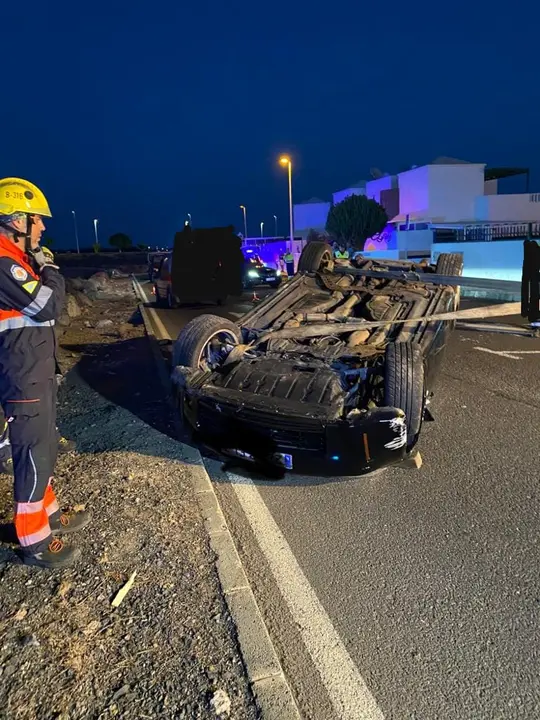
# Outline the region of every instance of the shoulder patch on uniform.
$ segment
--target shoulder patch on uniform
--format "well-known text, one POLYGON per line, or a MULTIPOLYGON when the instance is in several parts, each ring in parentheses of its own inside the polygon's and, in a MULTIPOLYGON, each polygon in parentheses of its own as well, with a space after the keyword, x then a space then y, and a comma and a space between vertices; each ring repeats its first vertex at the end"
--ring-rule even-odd
POLYGON ((13 264, 10 270, 13 277, 17 280, 21 282, 25 281, 27 279, 28 275, 27 271, 19 265, 13 264))
POLYGON ((27 291, 29 294, 33 293, 38 284, 38 280, 32 280, 22 285, 23 289, 27 291))

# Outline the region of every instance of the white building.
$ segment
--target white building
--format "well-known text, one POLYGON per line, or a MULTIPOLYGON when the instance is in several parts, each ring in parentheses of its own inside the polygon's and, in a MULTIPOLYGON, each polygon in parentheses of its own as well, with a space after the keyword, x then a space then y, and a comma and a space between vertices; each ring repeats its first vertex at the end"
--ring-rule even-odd
POLYGON ((397 178, 399 191, 399 214, 392 218, 391 222, 397 224, 405 222, 427 222, 433 224, 461 224, 520 222, 540 222, 540 195, 527 193, 517 194, 498 194, 498 179, 517 172, 501 169, 494 173, 486 169, 486 163, 472 163, 450 158, 438 158, 430 164, 414 168, 398 174, 397 178))
POLYGON ((336 204, 343 201, 348 197, 352 195, 366 195, 366 181, 360 181, 347 188, 333 193, 333 203, 336 204))
MULTIPOLYGON (((528 170, 505 168, 488 169, 485 163, 475 163, 441 156, 427 165, 412 168, 393 176, 383 175, 367 182, 359 182, 333 194, 333 202, 337 203, 354 194, 362 194, 379 202, 386 208, 390 221, 389 231, 365 245, 369 255, 391 257, 436 257, 439 251, 464 252, 465 273, 510 279, 515 279, 519 276, 522 260, 522 243, 533 223, 533 234, 540 233, 540 193, 499 194, 499 180, 513 175, 528 174, 528 170), (486 257, 484 270, 481 264, 486 257), (485 242, 494 241, 486 247, 485 242)), ((315 198, 295 208, 295 233, 305 238, 311 227, 321 232, 324 228, 331 204, 315 198)))
POLYGON ((330 202, 321 200, 317 198, 312 198, 305 202, 294 205, 294 226, 295 236, 301 237, 306 239, 310 229, 323 233, 326 227, 326 222, 331 205, 330 202))

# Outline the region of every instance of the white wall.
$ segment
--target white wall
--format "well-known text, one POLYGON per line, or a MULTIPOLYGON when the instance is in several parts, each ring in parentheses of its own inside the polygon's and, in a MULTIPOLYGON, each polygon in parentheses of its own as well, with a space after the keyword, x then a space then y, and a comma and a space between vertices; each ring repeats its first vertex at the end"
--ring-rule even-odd
POLYGON ((399 196, 399 211, 402 215, 417 213, 429 212, 429 165, 417 168, 398 174, 399 196))
POLYGON ((398 174, 400 215, 414 215, 438 222, 457 222, 474 219, 475 205, 475 198, 484 193, 484 164, 458 164, 454 165, 435 165, 423 166, 398 174))
POLYGON ((435 243, 432 247, 432 262, 436 262, 438 255, 443 252, 456 252, 463 253, 464 259, 464 270, 463 275, 468 277, 489 278, 521 282, 523 259, 523 240, 509 241, 478 242, 464 243, 435 243))
POLYGON ((397 180, 396 176, 387 176, 369 181, 366 185, 366 189, 365 193, 367 197, 380 203, 380 197, 381 191, 391 189, 397 186, 397 180))
POLYGON ((365 195, 366 193, 365 188, 349 188, 333 193, 333 199, 334 205, 342 201, 348 197, 352 195, 365 195))
POLYGON ((433 239, 433 232, 430 228, 425 230, 396 231, 397 243, 397 247, 399 250, 412 251, 427 251, 431 250, 433 239))
POLYGON ((318 230, 324 230, 327 218, 330 208, 330 202, 324 203, 305 203, 294 205, 293 209, 294 217, 294 225, 295 233, 302 234, 303 231, 307 231, 312 228, 318 230))
POLYGON ((501 222, 540 222, 540 193, 530 194, 488 195, 475 198, 475 219, 480 221, 501 222))
POLYGON ((429 165, 429 210, 431 218, 440 218, 439 222, 457 222, 474 219, 475 207, 475 199, 484 193, 484 164, 466 164, 462 165, 429 165))
POLYGON ((396 249, 383 251, 379 250, 373 251, 363 251, 359 254, 367 258, 382 259, 394 259, 396 260, 400 258, 399 251, 396 249))

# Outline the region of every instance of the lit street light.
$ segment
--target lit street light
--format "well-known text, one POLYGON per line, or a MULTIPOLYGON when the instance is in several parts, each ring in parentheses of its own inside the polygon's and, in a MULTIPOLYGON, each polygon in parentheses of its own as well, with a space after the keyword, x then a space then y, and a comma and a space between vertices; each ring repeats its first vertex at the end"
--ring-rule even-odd
POLYGON ((80 253, 79 243, 78 230, 77 224, 76 213, 73 209, 72 214, 74 223, 74 227, 76 244, 77 253, 80 253))
POLYGON ((187 213, 187 217, 189 218, 189 224, 191 227, 192 223, 192 217, 190 213, 187 213))
POLYGON ((93 222, 94 226, 94 230, 95 238, 96 245, 99 245, 98 230, 98 224, 99 220, 98 219, 94 219, 93 222))
POLYGON ((261 238, 263 237, 264 229, 264 222, 261 222, 260 225, 261 238))
POLYGON ((274 215, 275 227, 275 236, 277 239, 278 233, 278 220, 276 215, 274 215))
POLYGON ((244 224, 244 237, 247 238, 247 220, 246 207, 243 205, 241 205, 240 208, 243 212, 244 224))
POLYGON ((292 189, 292 165, 290 157, 286 156, 282 156, 279 161, 281 165, 288 168, 288 177, 289 199, 290 233, 290 252, 293 252, 294 231, 293 212, 292 189))

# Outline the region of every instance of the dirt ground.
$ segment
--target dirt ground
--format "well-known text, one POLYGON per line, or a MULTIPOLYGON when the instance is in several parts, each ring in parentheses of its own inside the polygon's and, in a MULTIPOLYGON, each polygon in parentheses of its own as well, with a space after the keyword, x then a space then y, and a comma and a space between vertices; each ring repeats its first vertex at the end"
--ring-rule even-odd
POLYGON ((11 545, 12 478, 0 475, 0 517, 4 542, 0 547, 0 718, 12 720, 100 718, 215 718, 256 719, 258 715, 238 649, 233 625, 220 590, 213 556, 189 479, 190 468, 182 456, 182 447, 173 437, 171 417, 128 282, 124 282, 126 294, 113 300, 94 301, 61 337, 64 378, 59 393, 59 426, 64 435, 76 441, 77 451, 60 456, 54 485, 63 505, 83 505, 93 512, 93 523, 72 539, 82 548, 83 558, 74 569, 49 571, 20 565, 11 545), (136 570, 135 583, 117 610, 112 606, 112 599, 136 570), (94 326, 105 319, 113 321, 97 330, 94 326))

